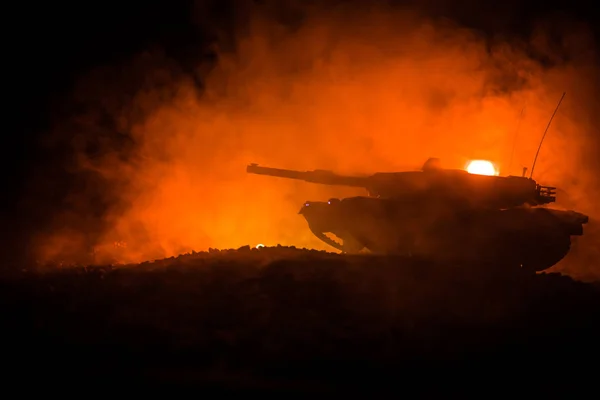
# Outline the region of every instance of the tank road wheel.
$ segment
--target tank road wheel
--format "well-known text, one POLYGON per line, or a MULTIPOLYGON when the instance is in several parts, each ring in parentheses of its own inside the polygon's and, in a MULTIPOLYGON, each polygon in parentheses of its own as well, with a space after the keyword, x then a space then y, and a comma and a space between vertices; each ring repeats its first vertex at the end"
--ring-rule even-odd
POLYGON ((358 242, 354 240, 349 240, 351 241, 344 240, 343 247, 344 248, 343 252, 345 253, 352 254, 356 254, 362 252, 365 247, 361 244, 358 242))
POLYGON ((567 255, 570 250, 571 244, 570 236, 554 237, 552 238, 544 237, 534 240, 525 247, 519 256, 518 262, 523 270, 533 273, 543 271, 552 267, 561 261, 567 255))
POLYGON ((461 228, 451 224, 437 223, 429 227, 425 227, 421 230, 415 233, 410 243, 405 246, 410 254, 424 259, 435 260, 436 262, 459 263, 470 262, 477 252, 472 242, 472 238, 461 228))
POLYGON ((361 242, 355 239, 352 235, 348 234, 343 234, 339 237, 342 239, 343 243, 342 245, 343 249, 342 248, 343 253, 352 254, 360 253, 365 247, 361 242))

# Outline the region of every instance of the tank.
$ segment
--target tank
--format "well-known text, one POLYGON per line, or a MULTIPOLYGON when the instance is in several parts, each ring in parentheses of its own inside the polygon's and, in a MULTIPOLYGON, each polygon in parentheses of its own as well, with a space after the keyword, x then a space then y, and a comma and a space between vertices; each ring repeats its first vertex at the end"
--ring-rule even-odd
POLYGON ((303 171, 264 167, 251 163, 247 168, 248 173, 298 180, 319 184, 357 187, 366 189, 365 196, 305 202, 298 213, 308 222, 308 227, 315 236, 332 247, 345 253, 371 252, 376 254, 413 256, 445 261, 510 265, 527 271, 538 272, 552 267, 567 255, 570 249, 572 236, 581 236, 588 217, 578 212, 554 209, 548 206, 556 201, 556 187, 539 185, 534 179, 521 176, 480 175, 457 169, 443 169, 438 159, 430 158, 420 170, 411 171, 378 173, 361 176, 346 176, 323 170, 303 171))

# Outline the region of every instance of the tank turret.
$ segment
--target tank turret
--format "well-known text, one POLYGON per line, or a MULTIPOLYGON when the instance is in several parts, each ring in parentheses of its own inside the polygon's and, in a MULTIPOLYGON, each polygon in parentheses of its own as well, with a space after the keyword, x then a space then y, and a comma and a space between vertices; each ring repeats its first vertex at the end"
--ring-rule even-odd
POLYGON ((247 165, 247 173, 298 180, 323 185, 365 188, 369 197, 388 198, 399 198, 414 197, 425 198, 434 197, 440 200, 490 208, 507 208, 525 205, 536 206, 556 202, 555 187, 544 186, 529 178, 518 176, 492 176, 473 174, 461 169, 443 169, 437 159, 431 158, 426 161, 421 170, 396 172, 379 172, 369 175, 350 176, 337 174, 331 171, 323 170, 303 171, 265 167, 254 164, 247 165))

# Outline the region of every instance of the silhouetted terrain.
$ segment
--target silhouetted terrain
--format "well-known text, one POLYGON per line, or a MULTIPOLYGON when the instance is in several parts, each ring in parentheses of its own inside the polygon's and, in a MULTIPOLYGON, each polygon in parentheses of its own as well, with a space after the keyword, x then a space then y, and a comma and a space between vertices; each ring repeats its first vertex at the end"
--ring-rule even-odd
POLYGON ((558 274, 491 276, 484 267, 433 265, 411 260, 356 256, 348 257, 329 253, 288 248, 266 248, 196 253, 135 266, 74 268, 35 273, 26 272, 3 281, 0 289, 1 309, 9 364, 16 379, 62 379, 79 383, 92 383, 104 388, 126 384, 148 389, 163 385, 233 390, 287 390, 321 394, 332 390, 371 393, 379 391, 422 394, 473 391, 480 394, 520 385, 534 387, 537 392, 580 389, 586 383, 574 383, 565 376, 591 370, 598 355, 600 292, 598 285, 578 282, 558 274), (543 378, 547 375, 560 374, 561 379, 543 378))

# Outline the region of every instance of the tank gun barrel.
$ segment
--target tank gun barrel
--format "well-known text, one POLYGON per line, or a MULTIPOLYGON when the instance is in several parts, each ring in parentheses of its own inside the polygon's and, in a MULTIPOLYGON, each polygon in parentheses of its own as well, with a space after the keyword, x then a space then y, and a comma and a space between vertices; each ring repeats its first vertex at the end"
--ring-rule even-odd
POLYGON ((307 182, 328 185, 338 185, 356 187, 366 187, 368 183, 368 177, 352 176, 345 176, 336 174, 331 171, 324 170, 302 171, 276 168, 264 167, 254 163, 247 166, 247 173, 277 177, 289 179, 300 180, 307 182))

